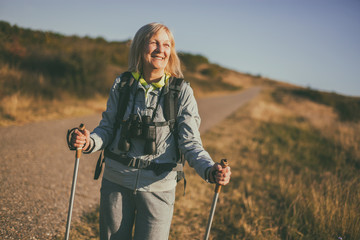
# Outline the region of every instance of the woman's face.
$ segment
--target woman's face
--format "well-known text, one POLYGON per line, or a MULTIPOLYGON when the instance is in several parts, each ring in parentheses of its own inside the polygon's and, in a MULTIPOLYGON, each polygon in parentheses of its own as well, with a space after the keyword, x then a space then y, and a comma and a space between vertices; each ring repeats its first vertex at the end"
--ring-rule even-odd
POLYGON ((162 29, 152 36, 149 41, 145 43, 144 64, 143 62, 144 67, 144 71, 148 71, 149 73, 154 71, 163 73, 167 65, 170 56, 171 50, 171 43, 168 35, 165 30, 162 29))

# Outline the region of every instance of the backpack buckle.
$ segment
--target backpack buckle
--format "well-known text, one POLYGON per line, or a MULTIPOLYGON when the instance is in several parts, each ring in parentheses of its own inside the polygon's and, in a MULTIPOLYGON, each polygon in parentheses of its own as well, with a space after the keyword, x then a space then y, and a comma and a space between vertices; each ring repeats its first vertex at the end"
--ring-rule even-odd
POLYGON ((145 160, 138 158, 136 158, 134 157, 130 159, 128 166, 131 167, 139 169, 143 169, 147 167, 151 164, 151 162, 147 160, 145 160))

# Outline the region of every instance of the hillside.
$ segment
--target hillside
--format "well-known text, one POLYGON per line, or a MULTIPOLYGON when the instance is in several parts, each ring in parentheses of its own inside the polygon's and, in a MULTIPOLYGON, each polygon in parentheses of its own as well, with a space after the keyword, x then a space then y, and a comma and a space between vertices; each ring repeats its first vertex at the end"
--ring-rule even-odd
MULTIPOLYGON (((115 77, 126 70, 130 41, 116 42, 109 42, 102 38, 95 38, 72 36, 66 36, 56 33, 39 31, 13 26, 6 22, 0 20, 0 125, 9 125, 44 119, 85 114, 95 111, 102 111, 106 97, 115 77)), ((179 53, 186 80, 190 82, 195 91, 197 97, 213 94, 226 93, 240 90, 241 88, 253 85, 259 77, 238 73, 209 62, 206 57, 187 53, 179 53)))

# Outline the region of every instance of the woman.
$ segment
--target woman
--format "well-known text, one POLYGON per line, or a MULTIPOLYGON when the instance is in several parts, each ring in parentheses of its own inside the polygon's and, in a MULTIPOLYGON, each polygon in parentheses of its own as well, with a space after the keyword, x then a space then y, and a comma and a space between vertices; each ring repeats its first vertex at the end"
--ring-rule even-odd
POLYGON ((149 169, 140 167, 141 164, 134 167, 117 160, 121 158, 128 159, 134 159, 148 163, 154 163, 162 166, 176 161, 178 148, 185 158, 203 179, 209 182, 225 185, 229 182, 231 173, 229 167, 223 168, 218 163, 214 163, 209 155, 203 148, 198 130, 200 122, 197 106, 192 90, 188 84, 182 84, 178 98, 179 107, 176 119, 177 138, 166 124, 158 124, 154 133, 155 145, 151 145, 154 151, 145 152, 147 141, 141 137, 125 134, 129 126, 134 124, 128 119, 136 117, 138 125, 145 124, 140 120, 147 116, 153 116, 152 123, 164 123, 164 99, 162 92, 171 77, 183 78, 180 62, 176 52, 174 38, 170 30, 164 25, 157 23, 150 23, 139 29, 134 38, 131 45, 128 70, 135 79, 135 89, 130 95, 120 128, 114 127, 118 106, 119 93, 118 88, 125 75, 123 74, 116 79, 109 96, 106 110, 98 127, 91 133, 87 130, 81 132, 76 130, 72 138, 73 147, 83 147, 85 154, 105 149, 105 168, 102 181, 100 207, 100 235, 101 240, 110 239, 132 239, 132 231, 135 239, 168 239, 175 198, 175 189, 177 182, 177 172, 173 170, 159 172, 149 169))

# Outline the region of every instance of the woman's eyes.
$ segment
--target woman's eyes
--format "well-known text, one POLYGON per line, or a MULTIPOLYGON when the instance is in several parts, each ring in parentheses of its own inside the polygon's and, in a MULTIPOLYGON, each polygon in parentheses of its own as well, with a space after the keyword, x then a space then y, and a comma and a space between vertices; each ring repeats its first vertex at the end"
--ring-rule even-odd
MULTIPOLYGON (((158 45, 159 44, 160 46, 160 43, 159 43, 155 41, 151 41, 150 40, 149 45, 158 45)), ((163 43, 162 45, 165 47, 170 48, 171 47, 170 43, 163 43)))

